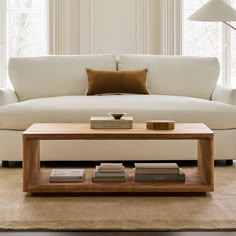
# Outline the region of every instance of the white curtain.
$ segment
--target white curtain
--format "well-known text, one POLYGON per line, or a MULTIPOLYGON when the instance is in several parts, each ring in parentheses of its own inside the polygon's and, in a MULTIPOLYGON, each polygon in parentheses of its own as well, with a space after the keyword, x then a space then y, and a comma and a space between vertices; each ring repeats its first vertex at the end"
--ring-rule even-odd
POLYGON ((80 52, 80 2, 79 0, 49 0, 49 28, 48 26, 49 34, 49 54, 60 55, 79 54, 80 52))
POLYGON ((160 15, 161 13, 161 33, 160 37, 161 45, 161 54, 166 55, 181 55, 182 53, 182 0, 161 0, 160 15))

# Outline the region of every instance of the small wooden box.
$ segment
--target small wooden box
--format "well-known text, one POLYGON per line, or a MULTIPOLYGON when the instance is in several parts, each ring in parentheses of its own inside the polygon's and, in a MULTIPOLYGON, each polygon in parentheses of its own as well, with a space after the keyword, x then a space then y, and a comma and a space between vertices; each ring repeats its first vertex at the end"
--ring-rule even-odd
POLYGON ((150 120, 146 122, 146 128, 152 130, 171 130, 175 129, 175 123, 174 121, 166 120, 150 120))

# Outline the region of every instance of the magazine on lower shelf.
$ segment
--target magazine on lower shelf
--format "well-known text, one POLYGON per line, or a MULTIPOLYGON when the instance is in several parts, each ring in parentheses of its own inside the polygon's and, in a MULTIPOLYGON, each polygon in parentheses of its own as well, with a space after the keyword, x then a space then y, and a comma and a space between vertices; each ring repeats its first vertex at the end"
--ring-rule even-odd
POLYGON ((49 182, 82 182, 84 179, 84 169, 53 169, 50 174, 49 178, 49 182))

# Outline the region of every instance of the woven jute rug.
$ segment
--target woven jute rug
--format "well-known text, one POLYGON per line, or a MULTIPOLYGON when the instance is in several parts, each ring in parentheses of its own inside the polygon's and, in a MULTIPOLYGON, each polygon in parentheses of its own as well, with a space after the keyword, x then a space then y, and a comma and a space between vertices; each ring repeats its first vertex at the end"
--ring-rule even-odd
POLYGON ((51 196, 32 196, 22 192, 22 169, 0 169, 0 230, 4 230, 8 229, 15 230, 215 230, 219 229, 230 230, 236 230, 236 165, 229 167, 215 167, 215 192, 202 196, 144 196, 140 197, 136 196, 82 196, 59 197, 51 196))

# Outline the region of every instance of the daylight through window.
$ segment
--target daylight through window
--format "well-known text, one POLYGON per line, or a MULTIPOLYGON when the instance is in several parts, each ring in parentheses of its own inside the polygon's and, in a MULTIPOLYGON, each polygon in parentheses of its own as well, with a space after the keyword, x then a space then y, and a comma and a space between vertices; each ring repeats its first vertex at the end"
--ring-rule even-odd
POLYGON ((9 57, 28 56, 39 56, 47 54, 47 0, 6 0, 6 11, 7 9, 6 20, 7 24, 6 31, 6 60, 8 63, 9 57))
MULTIPOLYGON (((210 56, 217 57, 221 65, 221 72, 219 82, 221 83, 225 83, 234 87, 236 87, 236 32, 222 23, 216 22, 203 22, 191 21, 187 19, 192 13, 198 9, 208 1, 206 0, 183 0, 183 55, 194 56, 210 56)), ((232 4, 236 8, 236 0, 228 0, 227 2, 232 4)))

